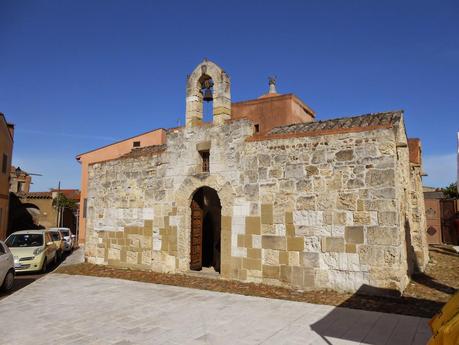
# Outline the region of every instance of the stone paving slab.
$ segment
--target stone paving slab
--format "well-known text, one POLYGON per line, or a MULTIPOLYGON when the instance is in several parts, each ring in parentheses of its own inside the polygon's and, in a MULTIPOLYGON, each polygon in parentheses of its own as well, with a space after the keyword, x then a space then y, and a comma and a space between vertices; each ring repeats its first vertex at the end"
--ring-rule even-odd
POLYGON ((53 273, 42 278, 14 294, 0 301, 0 334, 1 344, 17 345, 60 344, 126 345, 135 344, 187 344, 192 345, 207 344, 230 345, 269 344, 388 344, 393 345, 426 344, 430 334, 426 319, 416 317, 348 309, 337 307, 238 295, 116 279, 59 274, 53 273))

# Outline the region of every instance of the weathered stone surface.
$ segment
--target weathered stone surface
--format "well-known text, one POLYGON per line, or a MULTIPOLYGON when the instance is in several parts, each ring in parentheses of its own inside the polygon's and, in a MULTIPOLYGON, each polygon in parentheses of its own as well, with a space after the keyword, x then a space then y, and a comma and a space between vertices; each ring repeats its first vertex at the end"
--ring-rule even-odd
POLYGON ((337 198, 336 205, 338 209, 349 210, 356 210, 357 206, 357 203, 358 195, 354 193, 348 193, 340 192, 337 198))
POLYGON ((302 210, 315 210, 316 208, 316 197, 314 196, 305 196, 297 198, 297 204, 296 202, 297 209, 302 210))
POLYGON ((87 234, 86 253, 89 262, 150 269, 163 272, 187 272, 190 268, 190 236, 191 218, 190 201, 195 191, 204 186, 214 189, 218 195, 221 208, 221 276, 225 278, 317 289, 326 288, 354 291, 363 284, 387 287, 395 281, 397 289, 403 289, 407 282, 408 263, 416 256, 422 267, 427 261, 422 189, 421 170, 410 166, 407 149, 395 149, 395 143, 406 140, 403 126, 366 132, 297 137, 252 142, 253 124, 247 120, 237 120, 215 126, 208 125, 173 129, 167 133, 167 144, 161 154, 122 158, 89 166, 87 234), (196 149, 203 143, 210 147, 210 172, 202 173, 201 157, 196 149), (405 225, 409 232, 412 250, 406 250, 405 225))
POLYGON ((366 175, 366 184, 372 187, 380 187, 393 186, 394 182, 394 170, 392 169, 378 170, 380 169, 369 169, 366 175))
POLYGON ((367 232, 367 243, 370 245, 391 245, 395 246, 400 245, 400 232, 399 228, 395 227, 391 227, 371 226, 373 227, 368 227, 367 232))
POLYGON ((287 164, 285 168, 285 177, 288 178, 300 179, 303 178, 304 174, 304 169, 302 164, 287 164))
POLYGON ((287 240, 286 242, 286 237, 281 236, 277 236, 266 235, 262 236, 262 248, 267 249, 271 249, 286 250, 286 246, 287 240))
POLYGON ((365 243, 364 242, 364 231, 363 226, 348 226, 346 227, 345 228, 345 237, 346 243, 357 244, 365 243))
POLYGON ((341 237, 324 237, 322 240, 322 251, 327 252, 344 252, 345 247, 344 244, 344 239, 341 237))
POLYGON ((353 158, 353 150, 351 150, 347 149, 349 150, 344 150, 338 151, 335 155, 336 160, 339 161, 351 161, 353 158))

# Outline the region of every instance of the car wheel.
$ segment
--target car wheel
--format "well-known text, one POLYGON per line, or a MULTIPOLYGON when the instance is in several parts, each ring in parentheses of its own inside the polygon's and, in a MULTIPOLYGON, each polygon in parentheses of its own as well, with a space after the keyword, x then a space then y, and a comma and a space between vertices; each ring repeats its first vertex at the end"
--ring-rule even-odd
POLYGON ((45 258, 41 269, 41 273, 43 273, 43 274, 47 272, 47 259, 45 258))
POLYGON ((4 291, 8 291, 12 289, 14 284, 14 273, 11 269, 6 275, 3 282, 1 289, 4 291))

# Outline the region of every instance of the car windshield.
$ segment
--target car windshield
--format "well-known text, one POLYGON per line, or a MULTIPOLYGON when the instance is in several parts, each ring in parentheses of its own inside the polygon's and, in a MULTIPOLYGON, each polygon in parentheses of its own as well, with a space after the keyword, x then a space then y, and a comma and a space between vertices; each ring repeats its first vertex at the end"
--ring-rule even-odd
POLYGON ((18 234, 14 235, 14 234, 7 239, 6 244, 9 247, 35 247, 42 246, 43 244, 43 235, 41 234, 18 234))
POLYGON ((59 241, 60 239, 59 232, 51 232, 51 234, 53 241, 59 241))
POLYGON ((69 231, 67 230, 60 230, 61 234, 64 236, 69 236, 69 231))

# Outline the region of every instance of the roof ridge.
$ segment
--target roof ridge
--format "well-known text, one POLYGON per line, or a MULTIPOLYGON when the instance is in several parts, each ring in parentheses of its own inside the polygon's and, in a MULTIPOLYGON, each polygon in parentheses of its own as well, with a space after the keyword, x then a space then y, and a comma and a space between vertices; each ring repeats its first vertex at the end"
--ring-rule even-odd
POLYGON ((268 134, 292 133, 295 132, 303 132, 311 130, 322 130, 340 128, 345 128, 366 127, 378 125, 385 123, 394 123, 398 121, 403 113, 403 110, 393 110, 395 111, 390 111, 374 113, 370 113, 347 117, 340 117, 331 119, 308 122, 291 124, 284 126, 274 127, 268 134))

